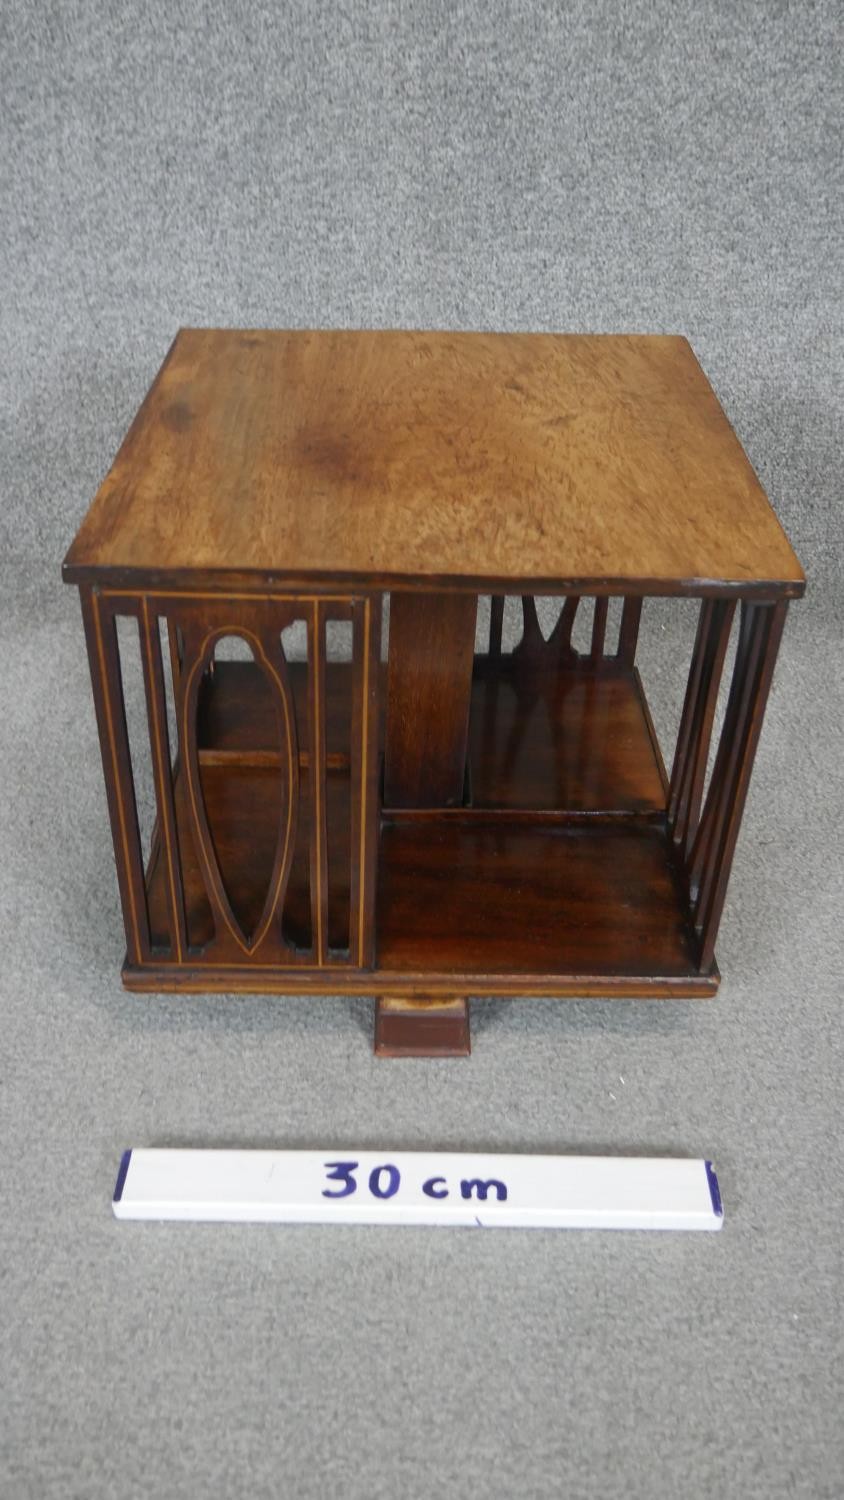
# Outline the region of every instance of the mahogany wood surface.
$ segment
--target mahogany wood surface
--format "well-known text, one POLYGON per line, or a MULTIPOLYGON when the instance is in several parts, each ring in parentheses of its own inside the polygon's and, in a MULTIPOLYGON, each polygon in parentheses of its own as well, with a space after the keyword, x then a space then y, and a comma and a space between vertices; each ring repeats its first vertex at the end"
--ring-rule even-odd
POLYGON ((494 825, 416 820, 384 826, 380 852, 380 885, 377 915, 379 965, 391 971, 422 973, 436 965, 437 972, 594 974, 623 972, 626 976, 690 978, 700 970, 665 829, 649 823, 592 822, 543 826, 498 823, 494 825))
POLYGON ((646 593, 756 592, 766 596, 802 593, 804 575, 752 469, 686 339, 673 336, 183 329, 178 335, 67 555, 67 580, 263 589, 271 583, 435 588, 439 582, 474 591, 500 583, 524 594, 559 591, 646 593))
POLYGON ((666 789, 660 752, 650 729, 638 672, 613 667, 601 672, 575 667, 524 679, 506 657, 496 673, 481 663, 472 685, 468 748, 473 808, 502 811, 559 809, 571 812, 658 813, 665 809, 666 789))
POLYGON ((83 587, 80 595, 114 851, 115 863, 126 937, 128 964, 138 964, 151 959, 151 950, 134 782, 132 772, 115 623, 112 614, 102 609, 99 593, 83 587))
MULTIPOLYGON (((242 927, 249 931, 256 925, 268 885, 276 843, 279 771, 268 766, 212 764, 201 769, 207 815, 228 887, 235 896, 242 927)), ((332 831, 327 850, 325 900, 327 949, 343 953, 349 946, 351 803, 349 773, 338 771, 327 774, 325 796, 327 825, 332 831)), ((311 887, 311 799, 309 771, 300 771, 301 802, 281 932, 289 950, 283 952, 281 934, 272 961, 294 965, 316 962, 311 887)), ((199 951, 215 942, 213 913, 195 852, 183 778, 175 778, 175 806, 183 870, 186 925, 194 960, 214 964, 222 961, 212 948, 201 961, 199 951)), ((155 845, 148 875, 150 922, 154 944, 162 953, 168 945, 167 880, 160 844, 155 845)))
POLYGON ((717 993, 720 977, 716 965, 706 975, 697 970, 681 978, 661 974, 629 976, 622 972, 554 974, 494 971, 465 975, 451 971, 416 974, 408 970, 390 971, 380 966, 370 970, 344 966, 339 963, 319 968, 297 967, 295 972, 284 966, 201 964, 189 960, 181 964, 154 959, 137 966, 126 961, 120 974, 125 988, 137 993, 198 993, 304 995, 349 995, 359 997, 421 997, 450 1007, 455 998, 480 996, 517 999, 530 996, 560 999, 589 997, 670 999, 685 998, 710 998, 717 993))
MULTIPOLYGON (((700 774, 712 726, 715 679, 724 654, 731 607, 704 600, 670 788, 624 628, 616 656, 579 655, 570 645, 571 608, 547 641, 534 636, 529 607, 522 644, 515 652, 475 656, 469 703, 465 802, 451 807, 382 808, 376 779, 388 699, 372 604, 338 601, 330 608, 355 622, 353 661, 325 663, 325 602, 288 599, 217 606, 170 596, 83 598, 127 921, 126 983, 131 987, 373 993, 425 1006, 399 1005, 378 1045, 385 1055, 412 1055, 433 1045, 436 995, 446 1004, 471 994, 711 994, 719 983, 712 948, 785 607, 745 602, 724 731, 702 812, 700 774), (147 880, 138 882, 140 846, 116 647, 115 612, 135 613, 139 627, 159 816, 147 880), (167 609, 181 735, 176 761, 166 736, 163 663, 155 619, 167 609), (312 608, 308 663, 277 663, 275 691, 268 662, 286 622, 312 608), (238 631, 260 649, 252 662, 214 662, 208 642, 238 631), (369 850, 357 857, 363 825, 361 786, 364 754, 368 757, 369 850), (296 803, 292 849, 280 854, 280 828, 292 796, 296 803), (371 884, 367 903, 360 903, 361 871, 371 884), (363 704, 368 703, 367 750, 363 749, 363 704)), ((436 1048, 462 1050, 452 1036, 436 1048)))
POLYGON ((450 807, 463 801, 477 608, 476 598, 467 594, 396 595, 391 602, 390 645, 386 711, 386 739, 384 753, 384 801, 395 807, 450 807))
MULTIPOLYGON (((555 732, 579 748, 565 771, 562 797, 558 780, 537 778, 529 808, 465 807, 384 812, 379 852, 380 886, 376 916, 376 970, 366 981, 373 992, 410 975, 414 990, 425 972, 453 975, 479 992, 497 975, 532 989, 545 972, 570 985, 581 975, 660 989, 663 980, 701 992, 691 932, 683 929, 683 910, 665 822, 666 789, 636 675, 614 669, 596 677, 571 670, 555 732), (604 697, 593 739, 583 725, 593 722, 586 708, 604 697), (585 925, 589 907, 595 907, 591 929, 585 925), (617 796, 601 799, 601 786, 617 796)), ((272 867, 277 823, 279 756, 268 748, 274 735, 254 664, 221 662, 207 683, 203 729, 225 719, 228 750, 219 756, 199 751, 207 818, 227 884, 239 892, 240 925, 250 931, 258 916, 272 867), (268 757, 256 763, 251 747, 256 741, 268 757), (237 704, 237 715, 226 719, 225 707, 237 704)), ((349 771, 339 768, 326 775, 328 949, 339 957, 348 946, 350 789, 349 771)), ((276 952, 276 962, 292 965, 286 988, 296 990, 315 961, 308 894, 311 802, 308 767, 300 768, 301 807, 282 930, 295 951, 276 952)), ((213 974, 221 960, 213 945, 214 922, 200 868, 192 852, 191 827, 182 780, 176 775, 175 795, 192 962, 213 974)), ((480 750, 473 782, 483 786, 487 762, 497 775, 517 718, 508 702, 506 682, 500 718, 492 719, 482 696, 480 750)), ((167 880, 159 845, 149 871, 149 906, 154 945, 166 945, 167 880)), ((526 763, 549 761, 554 740, 545 717, 526 715, 520 737, 526 763)), ((352 664, 336 663, 325 716, 338 726, 350 697, 352 664)), ((345 988, 348 980, 338 967, 332 987, 345 988)), ((489 684, 483 674, 474 685, 482 694, 489 684)), ((532 786, 527 772, 517 786, 532 786)), ((708 974, 702 991, 714 987, 708 974)))
POLYGON ((469 1001, 459 997, 446 1001, 437 998, 399 997, 382 996, 376 1000, 374 1049, 377 1057, 461 1057, 470 1055, 469 1001))
MULTIPOLYGON (((278 737, 272 703, 264 691, 261 670, 253 661, 215 661, 213 674, 204 679, 199 696, 197 738, 201 763, 222 764, 232 761, 266 764, 277 762, 279 755, 278 737)), ((325 730, 326 762, 329 768, 348 768, 350 761, 350 723, 353 685, 351 667, 348 662, 328 662, 325 667, 325 730)), ((308 668, 305 662, 292 660, 287 667, 298 720, 304 721, 308 699, 308 668)), ((309 764, 309 745, 299 743, 300 766, 309 764)))
MULTIPOLYGON (((507 655, 493 671, 485 657, 476 658, 469 700, 469 729, 466 752, 472 809, 478 812, 575 812, 662 813, 666 805, 666 781, 659 748, 651 731, 639 674, 610 660, 601 672, 577 665, 555 673, 524 678, 507 655)), ((280 756, 272 703, 263 689, 260 668, 248 661, 220 661, 204 683, 199 702, 198 746, 201 765, 273 765, 280 756)), ((350 662, 328 663, 325 682, 327 766, 331 769, 348 769, 352 682, 350 662)), ((299 720, 305 717, 307 697, 307 665, 292 661, 288 671, 299 720)), ((308 767, 308 751, 300 744, 300 767, 308 767)), ((465 767, 461 765, 459 781, 462 797, 465 767)), ((394 805, 384 793, 385 811, 394 805)), ((377 732, 383 735, 383 718, 377 732)))

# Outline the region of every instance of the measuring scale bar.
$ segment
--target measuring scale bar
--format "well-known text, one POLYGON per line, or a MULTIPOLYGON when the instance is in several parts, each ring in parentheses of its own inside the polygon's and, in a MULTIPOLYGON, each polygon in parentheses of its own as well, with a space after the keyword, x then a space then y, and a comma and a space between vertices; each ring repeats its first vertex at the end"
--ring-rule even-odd
POLYGON ((696 1159, 372 1151, 337 1149, 298 1151, 170 1149, 130 1149, 123 1155, 113 1200, 114 1215, 122 1219, 493 1227, 720 1230, 724 1216, 717 1179, 710 1161, 696 1159))

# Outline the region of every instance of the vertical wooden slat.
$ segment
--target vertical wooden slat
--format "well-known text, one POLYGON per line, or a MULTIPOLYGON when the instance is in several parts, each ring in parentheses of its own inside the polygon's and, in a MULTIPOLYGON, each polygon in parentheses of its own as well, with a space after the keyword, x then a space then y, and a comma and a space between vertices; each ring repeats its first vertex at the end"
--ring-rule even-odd
POLYGON ((183 962, 187 943, 181 863, 177 832, 171 768, 171 756, 167 723, 167 708, 160 638, 157 615, 150 615, 148 600, 145 596, 142 600, 140 622, 142 659, 147 709, 147 715, 162 848, 166 870, 166 890, 169 918, 170 942, 177 962, 183 962))
POLYGON ((637 596, 628 596, 624 598, 621 622, 619 631, 618 658, 631 670, 635 662, 643 600, 637 596))
POLYGON ((115 619, 110 607, 104 606, 98 591, 82 587, 80 593, 116 865, 127 943, 127 960, 135 966, 150 958, 150 938, 141 843, 125 713, 115 619))
POLYGON ((758 619, 747 608, 742 607, 732 680, 720 738, 715 758, 704 810, 689 848, 687 863, 689 886, 697 917, 711 879, 716 848, 730 805, 732 780, 741 751, 741 727, 753 686, 753 678, 761 647, 758 619))
POLYGON ((352 823, 350 889, 350 959, 360 967, 371 968, 375 960, 375 909, 378 851, 381 694, 380 649, 382 602, 379 595, 355 601, 353 608, 353 706, 351 754, 352 823))
POLYGON ((673 763, 668 802, 668 816, 675 845, 685 859, 697 827, 719 687, 735 609, 734 603, 720 600, 703 600, 701 606, 689 677, 673 763))
POLYGON ((701 824, 703 858, 693 848, 690 877, 695 899, 695 924, 700 940, 700 964, 705 968, 711 964, 731 867, 779 645, 787 612, 787 600, 772 604, 758 604, 743 600, 739 643, 725 722, 705 814, 701 824))
POLYGON ((532 596, 521 596, 523 620, 523 634, 515 650, 531 655, 539 652, 544 644, 544 640, 538 618, 535 601, 532 596))
POLYGON ((505 596, 501 595, 491 595, 490 613, 489 658, 495 660, 500 659, 502 652, 503 621, 505 601, 505 596))
POLYGON ((552 662, 567 663, 577 659, 571 643, 572 632, 581 596, 573 594, 564 597, 562 607, 556 623, 547 640, 543 636, 533 596, 522 596, 523 624, 523 634, 513 652, 514 661, 529 668, 540 666, 544 671, 552 662))
POLYGON ((310 847, 310 884, 312 927, 315 961, 320 965, 326 964, 328 951, 326 775, 325 702, 326 640, 324 605, 314 600, 308 622, 309 771, 311 814, 310 847))
POLYGON ((572 645, 572 632, 582 596, 574 594, 565 597, 560 614, 547 644, 549 650, 553 652, 561 663, 577 657, 572 645))
POLYGON ((175 622, 168 621, 168 643, 173 689, 175 699, 182 670, 183 644, 179 627, 175 622))
POLYGON ((213 626, 197 612, 185 618, 181 631, 183 646, 182 671, 174 687, 181 773, 191 841, 211 912, 214 928, 214 943, 222 952, 230 938, 235 943, 238 956, 247 950, 247 941, 232 910, 219 866, 207 815, 201 777, 197 739, 197 706, 200 687, 208 656, 213 656, 213 626))
POLYGON ((605 645, 608 605, 608 600, 606 596, 595 597, 592 638, 591 645, 591 660, 593 665, 597 665, 603 658, 605 645))
MULTIPOLYGON (((680 826, 680 812, 696 746, 701 734, 700 719, 702 698, 706 696, 707 686, 711 688, 717 700, 718 683, 704 682, 706 649, 712 635, 713 612, 716 601, 705 599, 700 602, 697 627, 672 767, 668 807, 668 817, 676 843, 683 843, 685 829, 680 826)), ((709 744, 702 748, 705 759, 709 744)))

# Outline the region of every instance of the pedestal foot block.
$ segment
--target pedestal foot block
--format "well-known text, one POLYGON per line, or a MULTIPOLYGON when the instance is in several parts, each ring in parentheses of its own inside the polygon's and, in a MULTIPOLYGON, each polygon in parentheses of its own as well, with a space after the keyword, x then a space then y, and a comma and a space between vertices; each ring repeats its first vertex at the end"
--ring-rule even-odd
POLYGON ((385 997, 376 1001, 374 1052, 379 1057, 461 1057, 471 1054, 468 1000, 457 998, 451 1000, 385 997))

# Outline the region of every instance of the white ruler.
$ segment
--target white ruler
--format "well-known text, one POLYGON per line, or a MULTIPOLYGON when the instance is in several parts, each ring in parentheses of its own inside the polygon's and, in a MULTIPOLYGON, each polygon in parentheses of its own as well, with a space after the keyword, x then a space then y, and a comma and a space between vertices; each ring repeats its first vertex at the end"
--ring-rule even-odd
POLYGON ((113 1201, 114 1215, 124 1219, 498 1227, 720 1230, 723 1216, 717 1180, 710 1162, 698 1159, 368 1151, 330 1148, 305 1151, 131 1149, 122 1159, 113 1201))

